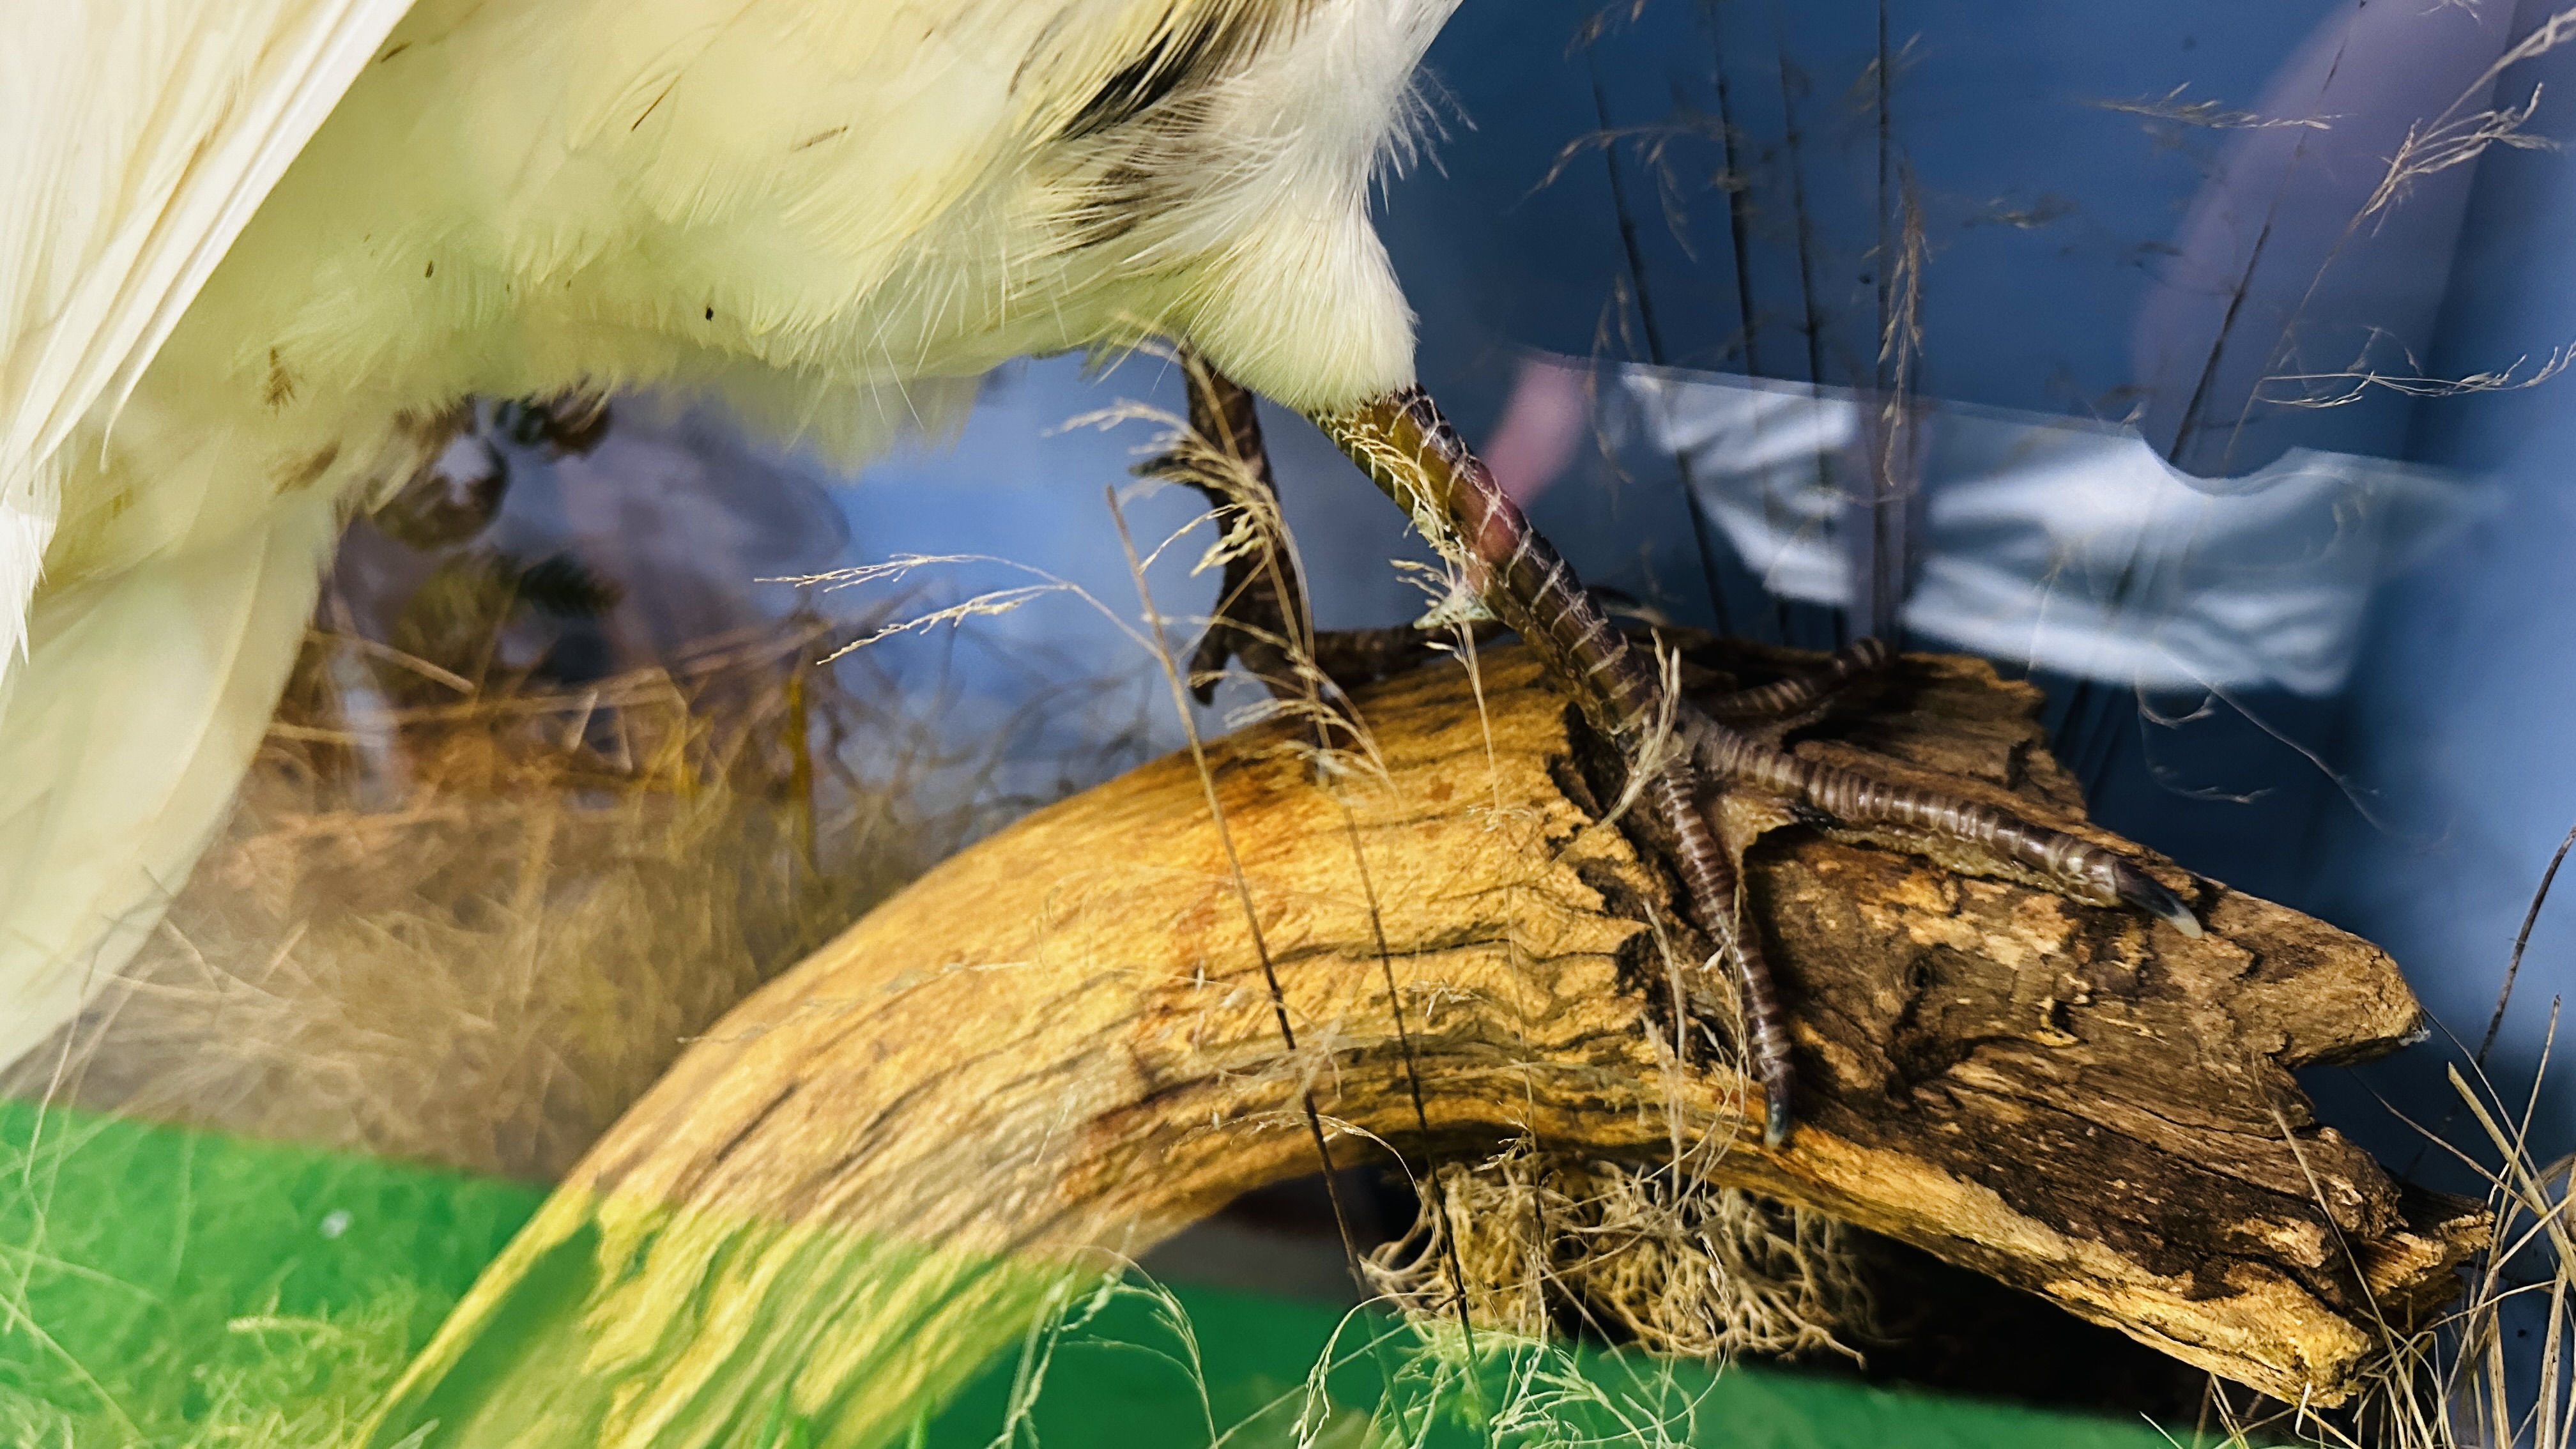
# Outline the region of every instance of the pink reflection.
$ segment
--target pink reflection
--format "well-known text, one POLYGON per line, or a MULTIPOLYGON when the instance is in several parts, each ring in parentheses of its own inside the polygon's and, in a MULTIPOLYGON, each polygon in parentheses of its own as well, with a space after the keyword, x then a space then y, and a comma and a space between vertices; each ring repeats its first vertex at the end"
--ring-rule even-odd
POLYGON ((1515 384, 1496 427, 1480 453, 1505 495, 1525 506, 1555 482, 1574 460, 1587 431, 1588 397, 1581 372, 1549 359, 1528 356, 1519 362, 1515 384))

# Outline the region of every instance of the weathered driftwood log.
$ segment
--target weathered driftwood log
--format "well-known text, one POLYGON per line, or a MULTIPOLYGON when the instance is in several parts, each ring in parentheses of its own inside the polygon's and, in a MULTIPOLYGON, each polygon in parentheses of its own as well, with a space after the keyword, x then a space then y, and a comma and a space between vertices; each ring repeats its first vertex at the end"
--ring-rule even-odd
MULTIPOLYGON (((374 1440, 386 1445, 436 1419, 428 1444, 693 1445, 795 1420, 813 1443, 878 1443, 1005 1341, 1087 1255, 1138 1251, 1245 1190, 1317 1168, 1302 1101, 1403 1150, 1467 1154, 1530 1138, 1550 1151, 1652 1160, 1713 1133, 1734 1138, 1709 1175, 1827 1211, 2032 1291, 2271 1395, 2331 1402, 2350 1392, 2389 1315, 2447 1297, 2466 1223, 2401 1191, 2369 1157, 2313 1118, 2290 1069, 2389 1050, 2417 1026, 2418 1006, 2382 952, 2318 922, 2159 865, 2210 927, 2204 940, 2009 882, 1953 875, 1916 856, 1782 828, 1754 849, 1750 888, 1795 1018, 1803 1083, 1796 1140, 1772 1154, 1739 1116, 1760 1095, 1705 1046, 1677 1061, 1674 1008, 1705 1018, 1726 993, 1699 972, 1701 943, 1675 919, 1671 885, 1604 816, 1603 778, 1524 653, 1489 652, 1478 691, 1454 663, 1396 680, 1361 701, 1387 778, 1328 794, 1277 727, 1214 743, 1207 754, 1231 849, 1184 754, 1040 812, 947 863, 736 1010, 613 1129, 461 1307, 400 1388, 374 1440)), ((1910 658, 1862 709, 1801 744, 2073 822, 2075 793, 2035 728, 2036 694, 1966 660, 1910 658)))

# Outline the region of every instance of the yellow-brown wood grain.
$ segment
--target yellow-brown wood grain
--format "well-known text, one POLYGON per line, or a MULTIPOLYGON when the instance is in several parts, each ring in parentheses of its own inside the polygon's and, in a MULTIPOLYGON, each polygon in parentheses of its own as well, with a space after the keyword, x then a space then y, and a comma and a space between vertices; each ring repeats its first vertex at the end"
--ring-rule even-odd
MULTIPOLYGON (((641 1394, 720 1418, 773 1357, 796 1402, 840 1403, 814 1381, 817 1343, 929 1334, 916 1352, 849 1353, 888 1404, 916 1403, 1017 1329, 1027 1294, 993 1293, 984 1318, 921 1309, 914 1259, 827 1294, 759 1257, 813 1233, 978 1261, 1040 1266, 1141 1250, 1245 1190, 1317 1167, 1302 1100, 1309 1090, 1344 1163, 1393 1147, 1458 1156, 1529 1138, 1548 1151, 1652 1161, 1715 1136, 1706 1175, 1819 1208, 2028 1290, 2277 1397, 2344 1398, 2379 1341, 2372 1301, 2394 1311, 2446 1298, 2474 1218, 2406 1195, 2362 1151, 2314 1119, 2291 1068, 2390 1050, 2416 1027, 2419 1007, 2385 954, 2322 923, 2156 863, 2210 927, 2196 942, 2140 918, 1804 828, 1772 829, 1750 854, 1749 888, 1794 1016, 1802 1081, 1796 1138, 1770 1153, 1742 1115, 1760 1096, 1706 1044, 1677 1059, 1675 1008, 1723 1041, 1726 986, 1702 975, 1703 942, 1674 913, 1671 883, 1604 814, 1608 778, 1525 652, 1488 651, 1478 691, 1455 662, 1393 680, 1359 700, 1386 774, 1326 791, 1281 724, 1211 744, 1212 775, 1297 1049, 1287 1049, 1234 877, 1191 758, 1175 755, 1037 813, 943 865, 735 1010, 603 1139, 414 1369, 401 1404, 432 1400, 485 1336, 533 1301, 521 1280, 567 1251, 598 1256, 589 1289, 549 1321, 590 1341, 601 1403, 641 1394), (619 1214, 726 1226, 619 1239, 619 1214), (689 1341, 730 1333, 721 1375, 689 1341)), ((1925 778, 2082 830, 2070 780, 2043 749, 2035 693, 1967 660, 1914 656, 1798 747, 1925 778)), ((1710 644, 1694 660, 1759 673, 1764 657, 1710 644)))

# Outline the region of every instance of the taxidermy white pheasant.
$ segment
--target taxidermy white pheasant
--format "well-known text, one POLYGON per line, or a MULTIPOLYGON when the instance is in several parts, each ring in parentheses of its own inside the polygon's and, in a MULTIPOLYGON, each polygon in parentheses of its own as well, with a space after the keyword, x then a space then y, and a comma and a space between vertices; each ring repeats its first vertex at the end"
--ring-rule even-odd
POLYGON ((1989 810, 1799 762, 1728 730, 1724 715, 1800 707, 1884 651, 1864 644, 1816 678, 1671 711, 1658 672, 1608 624, 1413 384, 1411 317, 1367 214, 1371 176, 1408 133, 1414 68, 1455 0, 73 0, 0 6, 0 650, 0 1062, 47 1036, 126 960, 215 827, 282 687, 342 519, 403 483, 457 433, 469 396, 545 397, 655 384, 721 398, 751 428, 859 457, 901 423, 962 404, 980 373, 1014 356, 1178 338, 1223 376, 1308 414, 1456 554, 1491 610, 1541 648, 1594 725, 1649 775, 1645 798, 1704 930, 1736 966, 1776 1142, 1788 1130, 1789 1059, 1754 930, 1737 931, 1735 862, 1705 822, 1707 791, 1751 788, 1856 828, 1880 827, 2104 905, 2125 900, 2196 931, 2180 901, 2120 858, 1989 810))

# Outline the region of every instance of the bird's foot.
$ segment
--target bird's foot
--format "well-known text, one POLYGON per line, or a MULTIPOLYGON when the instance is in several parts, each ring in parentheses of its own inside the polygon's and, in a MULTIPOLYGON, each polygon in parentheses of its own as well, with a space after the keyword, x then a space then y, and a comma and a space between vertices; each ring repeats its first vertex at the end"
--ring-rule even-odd
POLYGON ((2178 895, 2124 856, 2003 808, 1943 790, 1882 779, 1865 770, 1809 759, 1777 744, 1779 728, 1822 710, 1848 685, 1888 669, 1896 656, 1877 639, 1865 639, 1830 656, 1813 669, 1755 688, 1734 690, 1704 699, 1677 724, 1693 764, 1714 786, 1769 795, 1797 819, 1930 856, 1956 871, 2021 880, 2089 904, 2135 908, 2197 938, 2202 928, 2178 895))
POLYGON ((1313 693, 1314 637, 1302 585, 1282 522, 1270 460, 1263 440, 1254 396, 1185 347, 1177 354, 1188 388, 1188 428, 1174 436, 1165 451, 1136 472, 1180 482, 1205 496, 1220 533, 1207 555, 1221 570, 1217 601, 1187 669, 1191 691, 1201 704, 1209 703, 1230 659, 1237 662, 1276 699, 1302 699, 1313 693))
POLYGON ((1713 932, 1739 986, 1748 1067, 1765 1084, 1765 1141, 1774 1148, 1786 1144, 1791 1125, 1790 1041, 1757 929, 1743 907, 1742 854, 1750 840, 1722 828, 1729 796, 1769 806, 1755 812, 1925 856, 1956 872, 2016 879, 2090 905, 2133 909, 2197 938, 2203 928, 2181 897, 2125 856, 2009 810, 1950 792, 1882 779, 1867 771, 1806 758, 1764 737, 1828 707, 1838 690, 1887 668, 1896 656, 1877 640, 1863 640, 1804 672, 1773 683, 1677 702, 1660 772, 1645 794, 1661 827, 1660 846, 1692 898, 1694 913, 1713 932))

